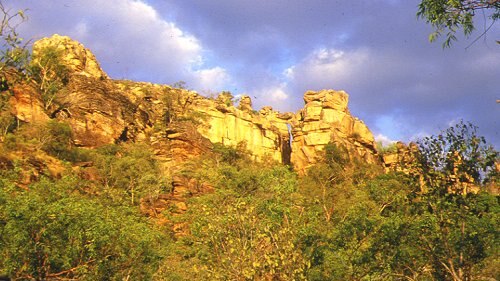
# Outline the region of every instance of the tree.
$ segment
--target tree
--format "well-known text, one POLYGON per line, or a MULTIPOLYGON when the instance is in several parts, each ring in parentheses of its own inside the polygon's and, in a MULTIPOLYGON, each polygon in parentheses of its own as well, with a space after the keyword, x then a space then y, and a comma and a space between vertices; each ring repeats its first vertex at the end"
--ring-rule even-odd
POLYGON ((483 187, 496 170, 495 164, 498 160, 499 154, 493 147, 487 144, 485 138, 477 134, 477 127, 469 123, 465 123, 461 122, 441 133, 440 135, 427 137, 418 142, 419 151, 417 157, 417 171, 421 178, 422 182, 422 187, 432 193, 443 195, 450 192, 466 195, 473 188, 478 188, 483 187))
POLYGON ((29 53, 26 48, 27 43, 23 44, 23 40, 19 35, 16 28, 27 19, 23 10, 12 13, 0 0, 0 141, 4 140, 6 134, 13 129, 15 119, 10 110, 9 99, 12 94, 9 90, 9 83, 13 83, 20 79, 24 78, 24 75, 29 57, 29 53))
POLYGON ((76 190, 81 183, 79 179, 68 177, 53 181, 44 179, 30 186, 28 190, 21 190, 4 179, 0 180, 0 273, 6 274, 16 280, 150 280, 161 258, 162 241, 165 237, 157 231, 134 210, 123 206, 109 206, 97 198, 91 198, 80 193, 76 190))
POLYGON ((412 220, 414 233, 418 233, 418 237, 415 241, 415 247, 420 249, 430 263, 433 276, 439 280, 452 280, 457 281, 470 280, 474 279, 474 273, 486 258, 498 250, 498 218, 499 207, 497 199, 492 195, 481 191, 495 169, 495 164, 498 160, 498 152, 486 144, 485 139, 477 135, 477 128, 469 123, 461 122, 436 136, 428 137, 419 142, 419 149, 417 157, 417 176, 422 188, 417 194, 413 206, 415 216, 412 220))
POLYGON ((103 188, 103 197, 108 196, 111 200, 113 204, 124 205, 135 205, 139 203, 139 199, 146 196, 154 196, 167 191, 167 185, 161 171, 159 166, 152 153, 147 146, 139 144, 125 144, 123 145, 108 145, 100 148, 92 155, 92 159, 99 170, 100 178, 103 188))
POLYGON ((54 102, 57 95, 69 81, 70 70, 63 62, 63 54, 61 50, 53 46, 49 46, 33 52, 33 59, 30 65, 30 71, 42 94, 42 99, 46 110, 49 109, 54 102))
POLYGON ((11 107, 9 103, 10 95, 1 93, 3 94, 0 94, 0 142, 3 142, 7 133, 15 128, 15 118, 11 112, 11 107))
POLYGON ((16 29, 19 25, 27 19, 23 10, 18 11, 14 13, 7 9, 1 1, 0 4, 0 19, 1 17, 0 27, 0 92, 8 89, 6 71, 12 69, 22 73, 25 69, 28 59, 28 55, 29 53, 26 48, 26 43, 23 45, 23 38, 20 37, 16 29))
POLYGON ((433 43, 439 36, 445 35, 445 40, 442 47, 450 47, 452 42, 457 40, 455 33, 462 28, 466 37, 470 36, 475 27, 473 20, 474 16, 480 11, 491 19, 491 24, 480 36, 484 36, 487 32, 500 17, 500 0, 422 0, 418 7, 417 16, 433 26, 434 30, 429 36, 429 40, 433 43))

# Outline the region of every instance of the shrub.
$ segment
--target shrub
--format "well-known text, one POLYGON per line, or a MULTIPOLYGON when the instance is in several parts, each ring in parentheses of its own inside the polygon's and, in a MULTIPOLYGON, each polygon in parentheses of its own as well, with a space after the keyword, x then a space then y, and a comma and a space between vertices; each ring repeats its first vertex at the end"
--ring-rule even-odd
POLYGON ((324 149, 325 153, 325 160, 328 165, 333 166, 337 164, 341 166, 344 166, 349 163, 350 159, 349 157, 349 153, 345 147, 334 143, 330 143, 326 145, 324 149))
POLYGON ((114 144, 104 146, 97 149, 91 157, 100 174, 101 182, 104 188, 103 192, 113 204, 135 205, 139 203, 139 199, 145 196, 155 195, 169 191, 169 187, 159 168, 158 164, 149 148, 145 145, 141 144, 128 144, 118 145, 114 144))
POLYGON ((0 263, 0 272, 4 272, 16 279, 44 280, 54 279, 109 280, 149 280, 155 271, 161 257, 160 252, 162 235, 151 226, 134 211, 123 207, 111 207, 104 205, 98 200, 85 197, 74 192, 75 181, 69 177, 58 181, 50 181, 45 179, 31 186, 29 190, 19 190, 0 181, 0 263))

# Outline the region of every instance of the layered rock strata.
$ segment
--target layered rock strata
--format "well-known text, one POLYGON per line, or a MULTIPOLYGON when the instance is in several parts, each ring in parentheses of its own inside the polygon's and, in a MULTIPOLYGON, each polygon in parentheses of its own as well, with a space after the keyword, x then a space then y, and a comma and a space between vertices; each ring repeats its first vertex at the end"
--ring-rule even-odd
POLYGON ((86 147, 93 147, 108 143, 126 141, 147 142, 151 144, 160 158, 171 165, 209 151, 214 143, 235 146, 243 143, 257 161, 269 158, 281 163, 290 164, 298 171, 302 173, 321 158, 323 149, 329 142, 346 147, 350 158, 357 158, 373 164, 378 158, 372 133, 362 121, 352 116, 348 109, 348 96, 344 91, 324 90, 316 92, 310 91, 304 95, 305 106, 297 113, 280 113, 267 106, 256 112, 248 95, 240 98, 239 105, 235 106, 229 94, 225 93, 214 99, 206 98, 192 91, 157 84, 111 80, 100 67, 93 54, 81 44, 63 36, 55 35, 35 42, 33 52, 34 62, 49 48, 60 50, 63 54, 59 61, 70 69, 69 79, 50 107, 43 108, 41 94, 21 87, 15 89, 14 112, 18 118, 27 122, 39 119, 55 118, 69 123, 73 130, 75 144, 86 147))
POLYGON ((323 155, 322 151, 327 144, 332 143, 347 148, 349 158, 360 158, 369 163, 374 163, 378 161, 376 153, 374 138, 367 126, 360 120, 352 116, 348 109, 348 94, 343 91, 323 90, 318 92, 310 91, 306 92, 304 96, 305 107, 300 110, 292 124, 292 137, 293 135, 291 161, 299 172, 304 172, 308 167, 317 162, 323 155))

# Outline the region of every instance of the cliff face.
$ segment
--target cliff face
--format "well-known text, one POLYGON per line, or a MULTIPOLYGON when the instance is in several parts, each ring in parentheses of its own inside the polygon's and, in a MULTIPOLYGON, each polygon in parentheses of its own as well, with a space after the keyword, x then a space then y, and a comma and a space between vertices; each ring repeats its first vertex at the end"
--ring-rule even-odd
POLYGON ((256 113, 250 108, 250 98, 246 96, 242 99, 248 103, 241 103, 238 109, 223 99, 211 100, 201 97, 192 104, 191 110, 202 114, 205 118, 202 126, 199 127, 198 131, 213 143, 220 143, 231 146, 235 146, 242 142, 245 143, 247 149, 251 151, 256 160, 260 160, 264 157, 269 157, 277 161, 282 162, 284 146, 289 145, 289 135, 286 121, 278 113, 268 108, 256 113))
POLYGON ((267 106, 255 112, 248 96, 242 97, 238 106, 233 105, 230 95, 222 94, 216 99, 205 98, 192 91, 157 84, 111 80, 100 67, 93 54, 82 45, 66 37, 56 35, 36 42, 33 49, 34 62, 49 47, 62 51, 60 62, 67 66, 70 72, 69 79, 55 99, 54 104, 44 110, 40 93, 29 87, 17 87, 12 101, 15 115, 20 119, 27 122, 42 121, 49 118, 54 118, 68 122, 73 129, 75 144, 86 147, 93 147, 108 143, 127 141, 147 142, 151 144, 160 158, 171 164, 209 151, 214 142, 234 146, 243 142, 256 160, 271 158, 281 163, 292 164, 297 171, 302 172, 318 161, 326 144, 332 142, 346 147, 350 157, 373 163, 378 161, 373 135, 363 122, 351 115, 347 107, 348 95, 342 91, 325 90, 317 92, 308 91, 304 96, 305 107, 297 113, 280 113, 267 106))
POLYGON ((304 98, 305 106, 297 115, 292 132, 293 137, 291 161, 300 172, 304 172, 307 167, 317 162, 322 155, 323 148, 329 143, 334 143, 347 149, 350 158, 360 158, 369 163, 376 163, 377 159, 373 135, 364 123, 350 114, 348 108, 348 96, 344 91, 324 90, 317 92, 309 91, 305 93, 304 98))

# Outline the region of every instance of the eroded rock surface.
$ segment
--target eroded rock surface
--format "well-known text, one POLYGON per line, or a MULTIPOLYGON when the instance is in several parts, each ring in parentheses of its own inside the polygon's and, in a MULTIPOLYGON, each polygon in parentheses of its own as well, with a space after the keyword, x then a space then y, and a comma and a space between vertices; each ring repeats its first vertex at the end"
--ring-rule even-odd
POLYGON ((233 146, 243 143, 257 161, 271 158, 278 162, 293 165, 296 170, 303 173, 321 158, 323 148, 330 142, 346 147, 350 158, 358 158, 370 163, 378 162, 373 135, 364 123, 351 115, 348 109, 348 94, 342 91, 327 90, 306 92, 304 96, 305 107, 297 113, 275 111, 270 107, 264 107, 258 111, 253 109, 250 97, 242 96, 238 105, 233 105, 232 96, 226 92, 214 99, 206 98, 194 92, 165 85, 109 79, 102 69, 92 53, 81 44, 64 36, 55 35, 35 42, 33 54, 35 62, 44 48, 55 48, 63 52, 62 61, 70 70, 69 80, 55 100, 54 105, 44 113, 38 97, 26 90, 17 93, 15 99, 27 101, 26 96, 37 97, 20 108, 14 106, 18 118, 29 122, 35 119, 54 118, 68 122, 74 131, 74 143, 86 147, 93 147, 108 143, 125 141, 148 142, 153 146, 158 157, 173 166, 177 163, 207 152, 215 142, 233 146))
POLYGON ((76 74, 103 80, 109 78, 101 68, 93 53, 88 49, 87 49, 80 43, 67 36, 61 36, 56 34, 50 37, 41 39, 33 43, 33 58, 35 63, 40 56, 40 52, 48 47, 52 47, 59 51, 63 54, 63 63, 71 69, 76 74))
POLYGON ((349 158, 360 158, 369 163, 376 163, 378 160, 375 147, 374 138, 371 132, 365 124, 360 120, 352 116, 348 109, 348 94, 343 91, 325 90, 316 92, 312 91, 306 92, 304 96, 305 107, 299 111, 292 125, 292 137, 293 135, 291 161, 296 169, 300 172, 305 172, 308 167, 317 162, 323 155, 323 149, 329 143, 333 143, 346 148, 349 153, 349 158))

